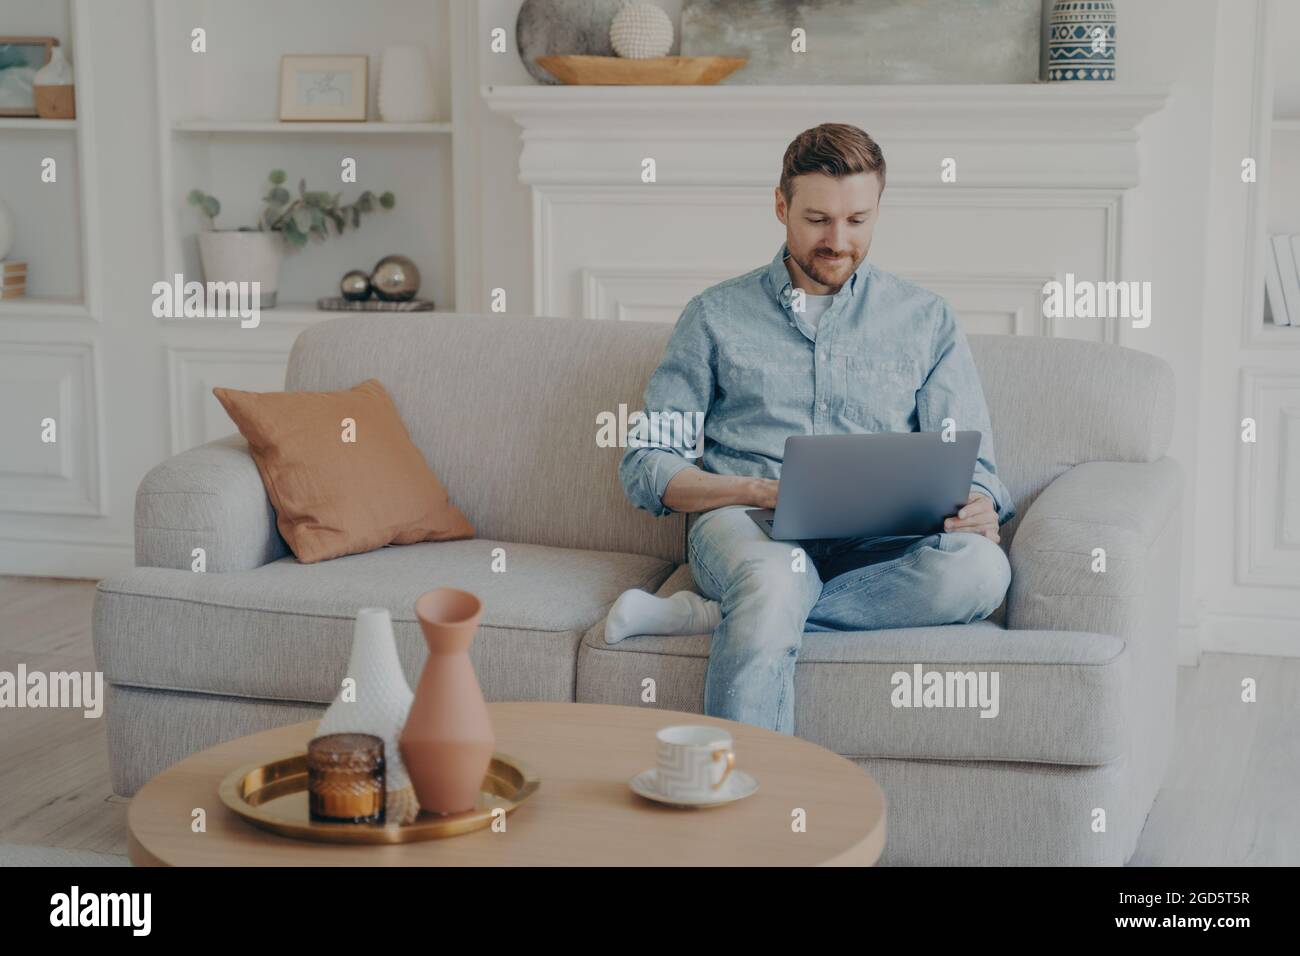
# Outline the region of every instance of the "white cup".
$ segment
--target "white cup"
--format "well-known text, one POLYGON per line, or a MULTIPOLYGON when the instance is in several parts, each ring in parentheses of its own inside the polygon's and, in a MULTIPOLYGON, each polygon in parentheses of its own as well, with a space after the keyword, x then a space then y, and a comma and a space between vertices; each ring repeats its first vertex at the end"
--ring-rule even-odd
POLYGON ((671 798, 685 800, 708 800, 715 797, 736 765, 731 735, 723 729, 705 725, 676 725, 661 729, 657 734, 657 769, 660 792, 671 798))

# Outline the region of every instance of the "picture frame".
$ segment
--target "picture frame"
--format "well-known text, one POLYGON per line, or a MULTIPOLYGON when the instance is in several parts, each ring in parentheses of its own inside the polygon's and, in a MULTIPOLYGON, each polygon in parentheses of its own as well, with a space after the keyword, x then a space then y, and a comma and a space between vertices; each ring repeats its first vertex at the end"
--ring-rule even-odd
POLYGON ((59 39, 52 36, 0 36, 0 116, 11 117, 36 117, 38 113, 35 106, 34 92, 31 88, 31 77, 51 59, 53 46, 59 45, 59 39))
POLYGON ((288 122, 319 121, 365 122, 367 118, 368 90, 368 56, 347 54, 319 55, 287 54, 281 56, 279 119, 288 122))

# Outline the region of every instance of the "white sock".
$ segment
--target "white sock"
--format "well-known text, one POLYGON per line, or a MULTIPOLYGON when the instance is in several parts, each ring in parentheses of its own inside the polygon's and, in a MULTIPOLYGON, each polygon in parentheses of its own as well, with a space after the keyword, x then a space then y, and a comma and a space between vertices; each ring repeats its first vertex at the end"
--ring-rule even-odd
POLYGON ((611 609, 606 622, 605 636, 607 643, 613 644, 633 635, 682 635, 712 633, 721 621, 720 604, 687 590, 680 591, 668 597, 657 597, 639 589, 631 589, 621 595, 611 609))

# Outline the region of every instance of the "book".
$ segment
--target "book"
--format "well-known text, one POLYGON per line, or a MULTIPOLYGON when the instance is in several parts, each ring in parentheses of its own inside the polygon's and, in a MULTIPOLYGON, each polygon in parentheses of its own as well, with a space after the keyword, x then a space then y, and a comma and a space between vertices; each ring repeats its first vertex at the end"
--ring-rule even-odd
POLYGON ((1280 275, 1280 284, 1284 308, 1280 310, 1287 316, 1285 323, 1278 320, 1279 311, 1274 309, 1274 323, 1287 325, 1300 321, 1300 273, 1298 273, 1292 241, 1294 237, 1286 235, 1277 235, 1272 237, 1273 252, 1280 275))
MULTIPOLYGON (((1291 235, 1290 239, 1291 243, 1291 267, 1300 277, 1300 235, 1291 235)), ((1288 312, 1289 320, 1289 324, 1293 326, 1300 326, 1300 309, 1293 308, 1288 312)))
POLYGON ((1267 311, 1271 314, 1274 325, 1282 326, 1291 325, 1281 286, 1281 273, 1273 243, 1270 241, 1264 250, 1264 271, 1267 311))

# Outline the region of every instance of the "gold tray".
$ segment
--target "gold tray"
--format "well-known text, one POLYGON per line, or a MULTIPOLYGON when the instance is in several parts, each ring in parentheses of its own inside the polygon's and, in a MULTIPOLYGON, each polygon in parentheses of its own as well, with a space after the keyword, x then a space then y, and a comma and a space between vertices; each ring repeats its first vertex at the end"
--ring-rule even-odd
POLYGON ((312 821, 309 816, 307 758, 303 752, 261 764, 249 764, 229 773, 223 780, 218 791, 225 805, 254 826, 286 837, 324 842, 363 844, 399 844, 454 836, 490 826, 494 809, 503 808, 509 815, 541 785, 536 775, 519 761, 502 753, 494 753, 474 809, 444 816, 422 810, 411 824, 355 824, 312 821))

